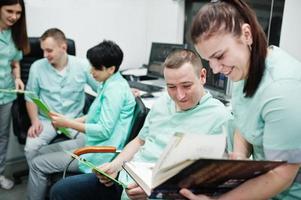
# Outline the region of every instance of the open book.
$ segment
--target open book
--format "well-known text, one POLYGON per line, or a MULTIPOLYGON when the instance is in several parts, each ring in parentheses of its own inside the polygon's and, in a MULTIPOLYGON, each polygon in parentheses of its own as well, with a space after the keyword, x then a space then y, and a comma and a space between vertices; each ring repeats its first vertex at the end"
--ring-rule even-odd
POLYGON ((265 161, 243 160, 231 160, 223 158, 226 140, 224 135, 208 135, 186 134, 176 133, 172 140, 161 155, 157 163, 153 164, 148 164, 131 161, 124 163, 123 167, 127 172, 147 194, 150 198, 177 199, 184 198, 177 192, 182 188, 186 188, 190 189, 197 194, 205 194, 214 196, 219 195, 232 189, 247 180, 265 173, 278 166, 285 163, 281 161, 265 161))
MULTIPOLYGON (((49 114, 50 110, 48 106, 41 100, 37 97, 33 91, 20 90, 12 89, 0 89, 0 92, 9 93, 18 93, 25 94, 32 99, 32 101, 36 104, 39 109, 43 114, 45 116, 48 118, 49 118, 49 114)), ((60 127, 56 129, 59 134, 63 134, 62 133, 68 137, 70 137, 70 133, 68 129, 63 127, 60 127)))

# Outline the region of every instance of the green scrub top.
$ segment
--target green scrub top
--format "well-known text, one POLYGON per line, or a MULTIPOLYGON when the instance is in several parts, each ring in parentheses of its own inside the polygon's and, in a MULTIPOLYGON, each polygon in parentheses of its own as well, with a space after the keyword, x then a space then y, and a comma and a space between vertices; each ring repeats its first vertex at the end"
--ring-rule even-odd
MULTIPOLYGON (((291 163, 301 163, 301 108, 300 104, 301 94, 301 63, 277 47, 271 46, 267 58, 265 62, 266 68, 263 78, 255 94, 252 98, 245 98, 243 91, 244 81, 235 82, 231 101, 236 125, 247 141, 253 145, 253 159, 260 160, 264 159, 269 160, 285 160, 291 163)), ((291 187, 273 199, 289 200, 301 199, 301 175, 300 170, 291 187)))
MULTIPOLYGON (((22 52, 16 48, 15 44, 12 38, 11 29, 7 29, 0 31, 0 89, 15 89, 14 76, 13 78, 12 71, 11 62, 14 61, 18 61, 22 59, 22 52)), ((2 105, 11 102, 16 98, 16 94, 10 93, 1 93, 0 91, 0 105, 2 105)))
MULTIPOLYGON (((185 111, 176 111, 176 106, 173 100, 166 94, 161 97, 154 105, 147 116, 144 125, 139 134, 138 137, 146 142, 135 155, 132 160, 146 162, 156 162, 166 146, 169 140, 171 139, 175 132, 191 133, 196 134, 218 134, 222 133, 222 127, 228 123, 231 118, 231 114, 230 113, 221 102, 215 99, 207 92, 201 99, 199 103, 195 108, 185 111)), ((119 180, 127 184, 134 182, 125 171, 121 171, 119 175, 119 180)), ((128 199, 124 191, 121 199, 128 199)))

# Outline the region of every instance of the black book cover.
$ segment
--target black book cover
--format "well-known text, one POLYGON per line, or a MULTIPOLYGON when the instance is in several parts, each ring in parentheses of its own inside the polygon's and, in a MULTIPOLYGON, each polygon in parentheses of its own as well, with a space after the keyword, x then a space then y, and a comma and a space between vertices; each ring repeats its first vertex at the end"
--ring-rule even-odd
POLYGON ((183 199, 179 193, 178 193, 181 188, 187 188, 191 190, 196 194, 205 194, 211 196, 217 196, 230 190, 236 187, 241 184, 247 180, 263 174, 282 164, 287 163, 284 161, 266 161, 244 160, 211 159, 199 159, 189 166, 180 171, 179 173, 163 183, 157 187, 153 189, 150 198, 179 199, 183 199))

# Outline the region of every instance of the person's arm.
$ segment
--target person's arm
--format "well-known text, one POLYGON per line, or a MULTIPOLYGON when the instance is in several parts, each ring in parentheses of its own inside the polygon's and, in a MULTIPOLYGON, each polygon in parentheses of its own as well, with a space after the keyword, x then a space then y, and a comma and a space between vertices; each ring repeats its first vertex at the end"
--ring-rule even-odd
POLYGON ((233 151, 230 155, 230 158, 233 159, 245 159, 249 158, 252 152, 252 147, 243 137, 238 129, 236 129, 234 133, 234 140, 233 147, 233 151))
POLYGON ((42 132, 43 128, 42 124, 39 119, 38 116, 38 109, 36 105, 32 102, 26 101, 26 106, 27 112, 29 116, 31 122, 31 126, 28 130, 28 136, 31 137, 36 137, 42 132))
POLYGON ((180 192, 182 195, 191 200, 207 200, 209 199, 228 200, 238 199, 243 200, 255 200, 268 199, 276 195, 287 188, 291 185, 301 165, 295 164, 286 164, 276 168, 265 174, 247 181, 238 187, 223 195, 217 198, 211 198, 207 196, 203 195, 195 195, 186 189, 182 189, 180 192))
POLYGON ((86 119, 86 115, 83 116, 75 119, 74 120, 81 123, 85 123, 86 119))
POLYGON ((20 65, 19 61, 12 61, 11 65, 12 69, 12 72, 14 76, 15 80, 15 89, 18 90, 24 90, 24 84, 21 79, 20 66, 20 65))
MULTIPOLYGON (((143 146, 145 142, 137 136, 137 137, 127 144, 123 150, 114 160, 109 163, 105 163, 105 164, 100 166, 99 169, 105 172, 114 177, 116 177, 118 172, 122 169, 122 166, 125 161, 130 161, 136 153, 137 153, 141 146, 143 146)), ((100 182, 107 186, 111 186, 113 183, 112 181, 103 176, 96 173, 97 177, 98 177, 100 182)))
POLYGON ((89 118, 94 118, 96 122, 92 122, 86 121, 85 126, 85 132, 89 134, 89 136, 94 138, 96 140, 100 141, 104 141, 110 138, 114 134, 114 130, 116 123, 120 118, 120 114, 124 108, 124 106, 129 106, 124 104, 125 100, 124 91, 123 93, 122 85, 115 81, 115 82, 102 86, 104 87, 101 96, 96 97, 93 104, 99 105, 90 107, 89 113, 95 116, 89 116, 89 118), (100 112, 95 109, 101 107, 100 112), (94 108, 95 110, 90 110, 94 108))
POLYGON ((55 127, 64 127, 73 129, 83 133, 85 133, 85 129, 84 118, 70 119, 63 115, 58 113, 52 112, 51 113, 50 111, 49 116, 51 119, 52 123, 54 126, 55 127))

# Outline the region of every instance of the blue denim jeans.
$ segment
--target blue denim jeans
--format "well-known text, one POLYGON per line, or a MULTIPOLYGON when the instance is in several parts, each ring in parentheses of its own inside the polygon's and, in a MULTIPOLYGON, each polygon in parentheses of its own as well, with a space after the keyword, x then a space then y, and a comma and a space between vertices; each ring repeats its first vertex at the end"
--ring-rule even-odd
POLYGON ((72 176, 66 178, 59 181, 51 187, 50 196, 50 200, 106 200, 120 200, 122 189, 119 185, 114 185, 110 187, 107 187, 99 182, 98 178, 92 173, 88 174, 84 174, 72 176))

